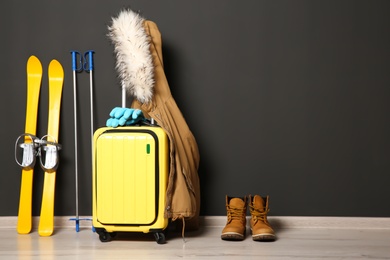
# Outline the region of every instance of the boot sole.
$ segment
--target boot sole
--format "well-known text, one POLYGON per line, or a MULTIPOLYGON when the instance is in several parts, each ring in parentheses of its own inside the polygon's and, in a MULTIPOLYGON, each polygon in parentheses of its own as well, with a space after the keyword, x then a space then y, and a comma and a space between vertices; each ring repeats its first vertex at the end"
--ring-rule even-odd
POLYGON ((221 239, 224 240, 239 241, 244 240, 244 236, 245 237, 243 234, 232 232, 226 232, 228 233, 224 233, 221 235, 221 239))
POLYGON ((274 234, 266 233, 262 233, 264 234, 260 234, 252 235, 252 239, 255 241, 273 241, 277 238, 276 237, 274 234))

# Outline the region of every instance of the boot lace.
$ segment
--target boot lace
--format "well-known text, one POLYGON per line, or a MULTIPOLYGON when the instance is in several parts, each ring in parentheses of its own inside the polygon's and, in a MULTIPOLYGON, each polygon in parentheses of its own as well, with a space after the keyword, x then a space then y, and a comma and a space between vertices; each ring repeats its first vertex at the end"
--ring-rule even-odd
POLYGON ((269 211, 269 209, 265 209, 264 207, 264 211, 260 211, 260 209, 256 208, 252 205, 250 205, 249 204, 252 217, 256 223, 259 220, 265 223, 268 223, 267 219, 267 215, 269 211))
POLYGON ((227 205, 226 207, 227 209, 228 219, 229 223, 231 220, 242 220, 244 214, 244 210, 243 208, 239 208, 231 207, 227 205))

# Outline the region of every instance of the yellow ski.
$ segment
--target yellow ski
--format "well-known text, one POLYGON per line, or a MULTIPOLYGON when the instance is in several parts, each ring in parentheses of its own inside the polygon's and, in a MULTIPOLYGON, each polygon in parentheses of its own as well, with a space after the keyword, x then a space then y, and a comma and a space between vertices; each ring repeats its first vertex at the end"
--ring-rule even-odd
MULTIPOLYGON (((48 124, 47 145, 48 151, 52 150, 49 148, 56 148, 53 150, 57 150, 58 146, 54 145, 58 142, 59 129, 61 100, 64 75, 63 66, 56 60, 52 60, 49 65, 48 76, 49 74, 49 103, 48 124)), ((47 152, 45 163, 51 165, 46 167, 44 175, 44 184, 42 198, 41 211, 38 232, 40 236, 48 236, 52 235, 54 228, 54 203, 56 171, 56 163, 53 164, 51 154, 47 152)))
MULTIPOLYGON (((39 97, 42 75, 42 64, 36 56, 30 56, 27 62, 27 97, 26 112, 25 133, 33 135, 36 135, 36 128, 38 109, 39 97)), ((23 168, 22 170, 20 194, 17 227, 17 232, 20 234, 26 234, 30 233, 32 226, 32 198, 33 176, 34 169, 32 168, 23 168)), ((31 143, 30 138, 25 138, 25 143, 31 143)))

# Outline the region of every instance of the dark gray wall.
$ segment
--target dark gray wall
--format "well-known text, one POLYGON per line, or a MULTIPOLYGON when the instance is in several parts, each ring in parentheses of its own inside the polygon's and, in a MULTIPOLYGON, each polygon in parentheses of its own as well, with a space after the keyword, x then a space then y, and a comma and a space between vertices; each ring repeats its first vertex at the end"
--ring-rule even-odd
MULTIPOLYGON (((43 63, 44 73, 40 103, 38 136, 45 135, 47 127, 47 65, 53 57, 61 62, 65 70, 60 136, 63 145, 57 177, 55 215, 75 215, 73 92, 70 50, 95 50, 94 102, 96 128, 103 126, 111 109, 121 103, 121 94, 114 65, 113 48, 106 36, 109 20, 125 6, 140 10, 145 17, 156 22, 162 34, 166 73, 174 96, 198 142, 201 155, 200 175, 202 196, 201 215, 225 215, 225 195, 240 196, 248 194, 271 195, 271 215, 284 216, 364 216, 389 217, 390 149, 390 30, 389 1, 308 1, 213 0, 117 1, 67 0, 59 1, 42 0, 38 1, 0 1, 1 54, 0 71, 1 100, 0 111, 2 120, 0 157, 2 169, 0 177, 1 216, 17 216, 21 171, 14 161, 14 141, 24 131, 26 88, 25 66, 29 55, 37 55, 43 63)), ((91 215, 91 163, 89 113, 89 74, 78 74, 79 100, 79 133, 80 215, 91 215)), ((33 214, 39 216, 43 174, 37 166, 34 182, 33 214)))

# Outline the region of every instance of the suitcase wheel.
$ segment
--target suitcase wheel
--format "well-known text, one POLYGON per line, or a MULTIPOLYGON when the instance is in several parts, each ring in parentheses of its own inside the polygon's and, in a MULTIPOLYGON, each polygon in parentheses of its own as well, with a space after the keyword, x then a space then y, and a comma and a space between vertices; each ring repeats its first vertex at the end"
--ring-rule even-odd
POLYGON ((97 232, 99 236, 100 241, 103 242, 109 242, 115 237, 116 233, 114 232, 110 233, 104 230, 101 230, 97 231, 97 232))
POLYGON ((155 239, 158 244, 165 244, 166 240, 165 241, 165 236, 163 232, 155 232, 154 235, 155 239))

